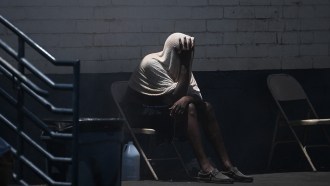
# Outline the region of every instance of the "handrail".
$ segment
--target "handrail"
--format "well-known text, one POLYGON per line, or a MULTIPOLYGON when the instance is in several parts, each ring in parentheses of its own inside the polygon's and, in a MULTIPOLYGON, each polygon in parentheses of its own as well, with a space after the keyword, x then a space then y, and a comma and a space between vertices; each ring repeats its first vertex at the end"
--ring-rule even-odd
MULTIPOLYGON (((4 49, 6 53, 7 53, 22 64, 31 71, 31 73, 35 75, 40 79, 50 86, 50 87, 58 89, 66 89, 71 90, 72 88, 73 87, 66 84, 60 84, 56 83, 50 79, 40 71, 31 64, 26 58, 22 57, 18 57, 18 53, 15 50, 0 39, 0 47, 4 49)), ((71 61, 68 62, 65 62, 65 64, 71 64, 71 66, 75 65, 73 64, 78 62, 80 61, 72 61, 73 62, 72 64, 70 63, 71 61)), ((1 18, 0 20, 1 22, 1 18)))
POLYGON ((22 74, 14 68, 7 62, 2 58, 0 56, 0 64, 3 66, 0 66, 0 71, 4 72, 8 77, 13 78, 16 82, 15 78, 16 78, 21 81, 22 81, 22 86, 26 91, 46 108, 51 111, 59 113, 64 113, 71 114, 73 113, 72 109, 60 108, 56 107, 44 98, 40 96, 33 91, 35 91, 41 94, 48 94, 48 91, 46 91, 40 88, 32 82, 24 75, 22 74), (11 71, 12 73, 9 72, 11 71))
POLYGON ((10 56, 18 62, 17 69, 0 56, 0 73, 13 82, 17 91, 16 99, 0 86, 0 96, 4 97, 7 102, 14 106, 17 110, 17 121, 13 123, 0 113, 0 120, 10 128, 16 132, 17 136, 17 149, 12 148, 12 151, 20 161, 17 164, 17 173, 13 176, 24 185, 28 185, 23 179, 22 173, 23 169, 21 162, 23 163, 38 175, 44 181, 51 185, 77 185, 78 173, 78 151, 77 151, 79 135, 79 104, 80 60, 70 61, 56 60, 55 58, 7 20, 0 14, 0 23, 13 32, 18 38, 18 47, 17 51, 0 39, 0 47, 10 56), (31 162, 24 154, 24 150, 23 145, 24 141, 35 149, 49 160, 62 162, 71 163, 72 167, 72 182, 59 182, 54 180, 42 170, 31 162), (58 157, 53 155, 41 146, 24 131, 25 118, 31 119, 32 123, 42 130, 51 138, 67 139, 72 140, 72 153, 70 157, 58 157), (55 132, 49 129, 45 122, 32 112, 25 105, 25 93, 29 94, 31 98, 40 103, 46 109, 52 113, 68 114, 72 115, 73 133, 67 133, 55 132), (72 83, 56 83, 32 64, 29 60, 25 58, 25 44, 27 44, 39 54, 45 58, 49 62, 56 66, 68 66, 73 68, 73 78, 72 83), (54 89, 72 92, 72 107, 68 108, 59 108, 54 106, 47 98, 49 94, 48 90, 43 89, 29 79, 25 74, 25 69, 29 70, 31 74, 38 78, 52 89, 54 89))
POLYGON ((73 109, 65 108, 58 108, 56 107, 47 100, 44 98, 40 96, 34 92, 28 87, 24 84, 21 84, 22 88, 31 96, 34 98, 46 108, 50 111, 57 113, 70 114, 71 114, 73 113, 73 109))
POLYGON ((24 132, 22 131, 17 131, 17 127, 13 123, 8 120, 1 114, 0 115, 0 119, 19 135, 27 142, 29 143, 40 152, 45 155, 45 156, 53 161, 61 161, 70 162, 71 160, 71 158, 62 157, 58 157, 53 155, 47 151, 42 147, 38 144, 24 132))
MULTIPOLYGON (((47 176, 44 172, 37 167, 23 155, 19 156, 16 149, 12 148, 11 147, 11 152, 19 159, 23 162, 29 167, 37 174, 41 176, 41 178, 47 182, 48 184, 57 185, 72 185, 68 182, 59 182, 55 181, 51 178, 47 176)), ((24 180, 20 180, 20 182, 24 185, 28 185, 24 180)), ((15 176, 17 177, 16 174, 15 176)))
MULTIPOLYGON (((51 131, 43 121, 42 121, 37 117, 35 117, 35 115, 25 107, 23 105, 22 109, 23 111, 29 119, 31 119, 36 125, 37 123, 38 127, 45 131, 50 137, 55 138, 71 139, 72 138, 72 134, 56 132, 51 131)), ((1 88, 0 89, 0 95, 1 95, 12 105, 17 105, 17 100, 16 100, 5 91, 1 88)))
POLYGON ((0 58, 0 64, 1 62, 0 71, 3 72, 7 77, 11 78, 16 81, 15 77, 16 78, 24 83, 30 88, 36 92, 42 95, 46 96, 48 95, 48 91, 42 89, 36 85, 31 81, 24 75, 19 72, 19 71, 14 68, 5 60, 1 57, 0 58))
POLYGON ((4 25, 14 33, 21 38, 29 45, 33 48, 40 54, 48 60, 55 65, 64 66, 72 66, 77 61, 58 61, 50 54, 40 46, 31 39, 25 34, 17 28, 11 23, 1 15, 0 16, 0 22, 4 25))

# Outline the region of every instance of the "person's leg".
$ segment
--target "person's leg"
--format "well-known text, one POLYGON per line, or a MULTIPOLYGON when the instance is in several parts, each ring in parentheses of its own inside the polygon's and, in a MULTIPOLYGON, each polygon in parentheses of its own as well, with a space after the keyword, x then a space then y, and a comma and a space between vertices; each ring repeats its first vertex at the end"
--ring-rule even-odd
POLYGON ((200 165, 201 169, 202 170, 198 172, 197 178, 201 181, 211 182, 228 183, 232 183, 234 179, 232 179, 218 171, 211 163, 207 157, 202 143, 202 139, 200 131, 200 128, 197 115, 197 111, 195 105, 191 103, 188 107, 187 112, 187 134, 188 138, 190 141, 195 153, 197 159, 200 165))
POLYGON ((214 147, 214 148, 223 164, 224 171, 222 173, 236 181, 243 182, 251 182, 253 181, 253 177, 245 175, 238 170, 237 167, 234 167, 231 162, 224 144, 224 142, 220 128, 215 115, 214 112, 213 108, 210 104, 206 102, 205 104, 202 104, 202 112, 201 114, 203 118, 200 119, 202 119, 204 128, 210 140, 214 147))
POLYGON ((209 103, 205 102, 204 108, 200 109, 204 112, 200 114, 203 118, 200 119, 203 121, 203 126, 207 135, 207 136, 211 142, 215 150, 223 165, 223 169, 225 170, 229 170, 233 166, 231 162, 224 144, 224 142, 220 128, 213 110, 213 108, 209 103))
POLYGON ((202 170, 206 172, 210 172, 214 168, 208 159, 204 151, 204 149, 201 136, 199 122, 198 124, 197 112, 196 108, 194 104, 189 104, 187 111, 187 135, 195 153, 197 159, 199 163, 202 170))

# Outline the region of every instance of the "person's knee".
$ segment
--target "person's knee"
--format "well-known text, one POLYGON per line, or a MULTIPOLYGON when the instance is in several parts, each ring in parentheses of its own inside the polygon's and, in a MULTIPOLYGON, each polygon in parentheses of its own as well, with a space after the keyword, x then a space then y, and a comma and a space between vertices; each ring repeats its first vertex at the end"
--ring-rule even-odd
POLYGON ((205 108, 207 113, 212 113, 213 111, 213 105, 212 107, 211 103, 207 102, 205 102, 205 108))
POLYGON ((197 110, 195 104, 191 103, 189 104, 188 105, 188 109, 187 110, 188 116, 195 117, 197 117, 197 110))
POLYGON ((204 109, 205 113, 204 111, 205 120, 209 122, 206 123, 211 123, 215 121, 216 121, 216 117, 214 113, 214 109, 212 105, 208 102, 205 102, 205 111, 204 109))

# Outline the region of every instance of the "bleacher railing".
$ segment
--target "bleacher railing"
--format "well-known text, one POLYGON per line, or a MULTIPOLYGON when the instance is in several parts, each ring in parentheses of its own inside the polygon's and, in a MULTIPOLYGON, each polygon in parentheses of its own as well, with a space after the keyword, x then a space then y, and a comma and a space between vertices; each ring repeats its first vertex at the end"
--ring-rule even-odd
POLYGON ((17 165, 17 171, 15 170, 13 176, 16 181, 24 185, 29 185, 23 177, 23 164, 30 169, 43 180, 46 184, 53 185, 77 185, 78 173, 78 151, 77 153, 79 132, 78 126, 79 122, 79 95, 80 73, 80 61, 60 61, 56 59, 6 19, 0 15, 0 23, 14 35, 18 37, 16 50, 10 46, 0 37, 0 48, 17 62, 16 67, 0 56, 0 73, 1 77, 6 78, 13 82, 16 91, 14 95, 0 85, 0 95, 17 110, 17 118, 13 122, 0 111, 0 125, 4 124, 15 132, 17 136, 17 143, 16 147, 12 147, 11 150, 15 156, 17 165), (73 69, 73 76, 72 83, 56 83, 44 73, 37 68, 25 57, 26 45, 30 47, 49 62, 56 66, 65 66, 73 69), (66 163, 72 167, 71 176, 71 181, 58 181, 53 178, 44 170, 28 159, 25 154, 24 143, 29 145, 40 153, 44 157, 52 161, 66 163), (51 130, 46 123, 28 108, 25 101, 26 93, 33 99, 41 104, 44 109, 52 113, 68 115, 72 119, 73 129, 73 133, 63 133, 51 130), (72 140, 72 150, 70 156, 66 157, 61 157, 55 156, 41 145, 34 139, 25 132, 27 119, 28 119, 39 128, 48 136, 52 138, 67 140, 72 140), (33 76, 46 84, 47 89, 61 91, 69 91, 72 97, 72 103, 69 108, 55 107, 48 98, 49 91, 40 86, 29 77, 33 76), (28 74, 25 72, 27 69, 30 73, 28 74))

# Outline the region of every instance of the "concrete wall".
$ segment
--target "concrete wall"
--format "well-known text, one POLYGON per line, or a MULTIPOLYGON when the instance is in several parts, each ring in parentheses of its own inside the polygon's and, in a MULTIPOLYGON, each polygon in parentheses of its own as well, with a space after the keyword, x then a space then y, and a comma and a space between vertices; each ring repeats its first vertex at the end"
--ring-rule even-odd
MULTIPOLYGON (((131 72, 145 54, 161 50, 166 37, 173 32, 183 32, 195 36, 197 41, 196 56, 194 64, 194 70, 201 71, 214 71, 274 69, 305 69, 330 67, 330 0, 165 0, 59 0, 53 1, 35 0, 31 1, 21 0, 0 0, 0 14, 8 19, 58 59, 81 59, 83 73, 131 72)), ((34 59, 37 65, 49 73, 65 73, 69 72, 51 66, 28 50, 27 55, 30 59, 34 59)), ((16 39, 11 37, 7 30, 0 26, 0 34, 11 43, 15 43, 16 39)))
MULTIPOLYGON (((330 0, 58 0, 54 1, 36 0, 0 0, 0 14, 9 20, 58 59, 80 59, 82 63, 81 90, 81 100, 80 109, 81 117, 117 117, 118 114, 110 95, 109 89, 111 82, 130 78, 130 73, 145 54, 161 50, 165 39, 171 32, 183 32, 195 36, 197 41, 196 56, 194 67, 196 77, 205 99, 213 103, 224 132, 226 144, 233 161, 245 172, 255 173, 264 171, 267 159, 277 110, 266 86, 266 76, 271 73, 288 73, 293 75, 301 82, 321 116, 329 117, 329 73, 330 63, 330 0), (217 72, 200 72, 202 71, 219 71, 217 72)), ((57 80, 69 79, 71 71, 55 67, 45 62, 27 47, 26 55, 40 68, 49 73, 54 73, 53 78, 57 80)), ((9 42, 13 47, 17 47, 17 39, 0 25, 0 38, 9 42)), ((55 102, 60 104, 69 99, 54 95, 55 102)), ((15 111, 4 106, 0 110, 13 115, 15 111)), ((301 161, 288 158, 289 163, 301 163, 301 161)), ((11 58, 6 55, 0 50, 0 57, 11 58)), ((9 135, 2 128, 0 135, 9 135)), ((9 87, 12 86, 10 80, 6 80, 9 87)), ((36 103, 32 107, 39 111, 36 103)), ((41 116, 49 114, 40 111, 41 116)), ((5 100, 0 98, 1 106, 5 100)), ((286 159, 287 155, 281 156, 286 159)))

